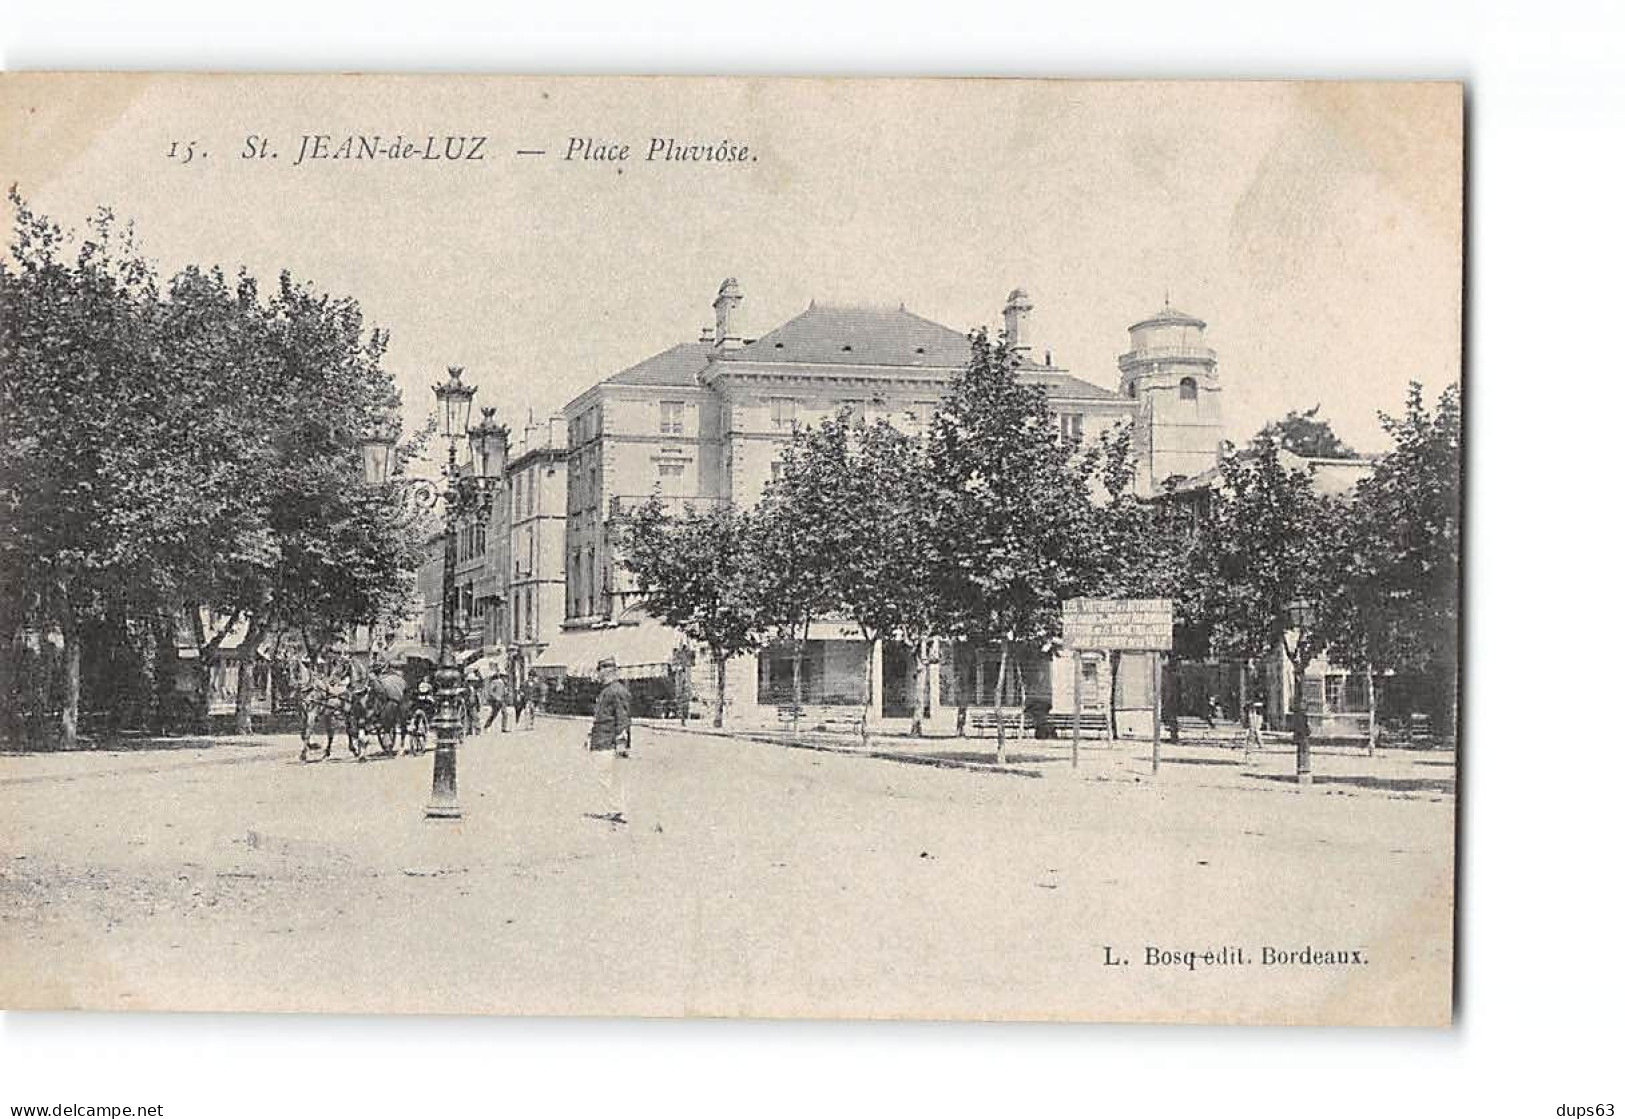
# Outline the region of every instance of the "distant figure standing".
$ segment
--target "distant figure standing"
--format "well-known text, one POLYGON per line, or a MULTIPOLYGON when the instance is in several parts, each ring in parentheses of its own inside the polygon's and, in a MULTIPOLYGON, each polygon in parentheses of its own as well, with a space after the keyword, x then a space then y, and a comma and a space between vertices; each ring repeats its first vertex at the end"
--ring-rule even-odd
POLYGON ((595 776, 607 809, 602 817, 613 824, 625 824, 626 799, 623 760, 630 756, 631 696, 629 689, 618 679, 618 666, 613 656, 598 661, 596 673, 602 687, 596 702, 587 748, 594 764, 595 776))
POLYGON ((1262 704, 1255 702, 1246 707, 1244 714, 1244 732, 1243 749, 1246 756, 1250 757, 1255 746, 1261 750, 1263 745, 1261 734, 1263 723, 1263 715, 1262 704))
POLYGON ((510 653, 506 672, 510 702, 513 709, 513 721, 514 729, 519 729, 522 717, 528 706, 529 695, 523 654, 516 650, 510 653))
POLYGON ((506 733, 509 729, 508 711, 509 699, 508 679, 504 673, 494 673, 484 681, 483 693, 487 716, 483 728, 489 730, 492 724, 500 717, 502 733, 506 733))
POLYGON ((1223 711, 1218 697, 1210 694, 1207 698, 1204 714, 1207 726, 1211 729, 1215 728, 1217 720, 1223 717, 1223 711))
POLYGON ((479 714, 480 706, 480 691, 481 677, 477 669, 465 674, 462 699, 462 708, 465 730, 465 737, 479 734, 480 730, 479 714))
POLYGON ((539 712, 545 711, 548 690, 546 680, 536 669, 532 669, 526 681, 528 722, 529 728, 534 728, 536 719, 539 712))

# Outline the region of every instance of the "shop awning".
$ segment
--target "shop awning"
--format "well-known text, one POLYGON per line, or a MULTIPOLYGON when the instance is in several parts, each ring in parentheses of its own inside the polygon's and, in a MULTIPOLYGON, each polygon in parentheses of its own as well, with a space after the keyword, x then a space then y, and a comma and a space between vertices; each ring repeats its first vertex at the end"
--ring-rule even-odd
POLYGON ((539 666, 543 669, 563 667, 570 676, 591 677, 602 657, 614 657, 623 678, 637 678, 664 674, 669 668, 674 652, 685 641, 680 633, 653 620, 642 618, 634 623, 562 632, 552 639, 538 657, 539 666))

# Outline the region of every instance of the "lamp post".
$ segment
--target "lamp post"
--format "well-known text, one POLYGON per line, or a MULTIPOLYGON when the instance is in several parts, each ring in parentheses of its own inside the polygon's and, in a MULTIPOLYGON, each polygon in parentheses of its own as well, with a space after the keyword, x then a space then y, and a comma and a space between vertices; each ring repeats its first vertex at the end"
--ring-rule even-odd
POLYGON ((1303 674, 1298 668, 1297 655, 1303 639, 1304 631, 1314 626, 1316 619, 1313 604, 1298 598, 1287 605, 1287 618, 1295 633, 1294 645, 1289 651, 1293 672, 1293 698, 1292 725, 1296 759, 1296 775, 1299 786, 1312 785, 1311 762, 1303 674))
MULTIPOLYGON (((438 495, 429 482, 411 482, 401 496, 404 503, 426 511, 437 499, 444 502, 445 520, 440 631, 438 645, 438 667, 433 676, 436 706, 433 724, 436 737, 432 792, 424 813, 431 819, 460 819, 456 782, 456 750, 462 735, 463 721, 458 709, 463 692, 463 675, 454 662, 451 635, 456 625, 456 522, 466 516, 480 522, 489 515, 494 495, 494 480, 483 472, 487 462, 480 445, 471 472, 458 469, 457 444, 465 434, 474 442, 468 418, 477 387, 463 383, 461 367, 450 367, 447 380, 434 386, 440 431, 447 441, 446 486, 438 495)), ((364 471, 370 484, 382 484, 388 480, 395 441, 389 433, 379 430, 360 439, 364 471)), ((487 409, 487 422, 482 428, 496 427, 505 438, 506 429, 489 422, 494 409, 487 409)))

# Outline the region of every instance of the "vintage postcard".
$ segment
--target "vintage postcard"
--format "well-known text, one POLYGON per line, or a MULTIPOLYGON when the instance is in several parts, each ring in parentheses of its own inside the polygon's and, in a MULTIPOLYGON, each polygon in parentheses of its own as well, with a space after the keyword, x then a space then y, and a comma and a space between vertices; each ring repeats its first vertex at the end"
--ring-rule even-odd
POLYGON ((1460 624, 1463 92, 1459 84, 11 73, 0 77, 0 165, 7 188, 0 307, 0 1007, 29 1008, 1447 1026, 1452 1021, 1460 624))

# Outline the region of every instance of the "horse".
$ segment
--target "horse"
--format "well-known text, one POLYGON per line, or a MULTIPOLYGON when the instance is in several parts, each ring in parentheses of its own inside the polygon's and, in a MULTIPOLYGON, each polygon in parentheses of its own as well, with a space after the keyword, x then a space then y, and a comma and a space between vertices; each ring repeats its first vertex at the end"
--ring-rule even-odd
POLYGON ((347 698, 350 687, 348 680, 335 675, 323 675, 306 663, 300 663, 295 677, 301 717, 301 761, 314 761, 312 739, 319 723, 323 724, 326 739, 321 761, 330 758, 337 720, 345 722, 349 747, 353 755, 359 756, 355 734, 350 730, 347 716, 347 698))
POLYGON ((346 727, 358 760, 364 757, 368 730, 377 733, 382 751, 388 757, 396 752, 396 743, 407 728, 411 715, 405 678, 398 670, 392 668, 365 676, 351 686, 347 695, 346 727))

